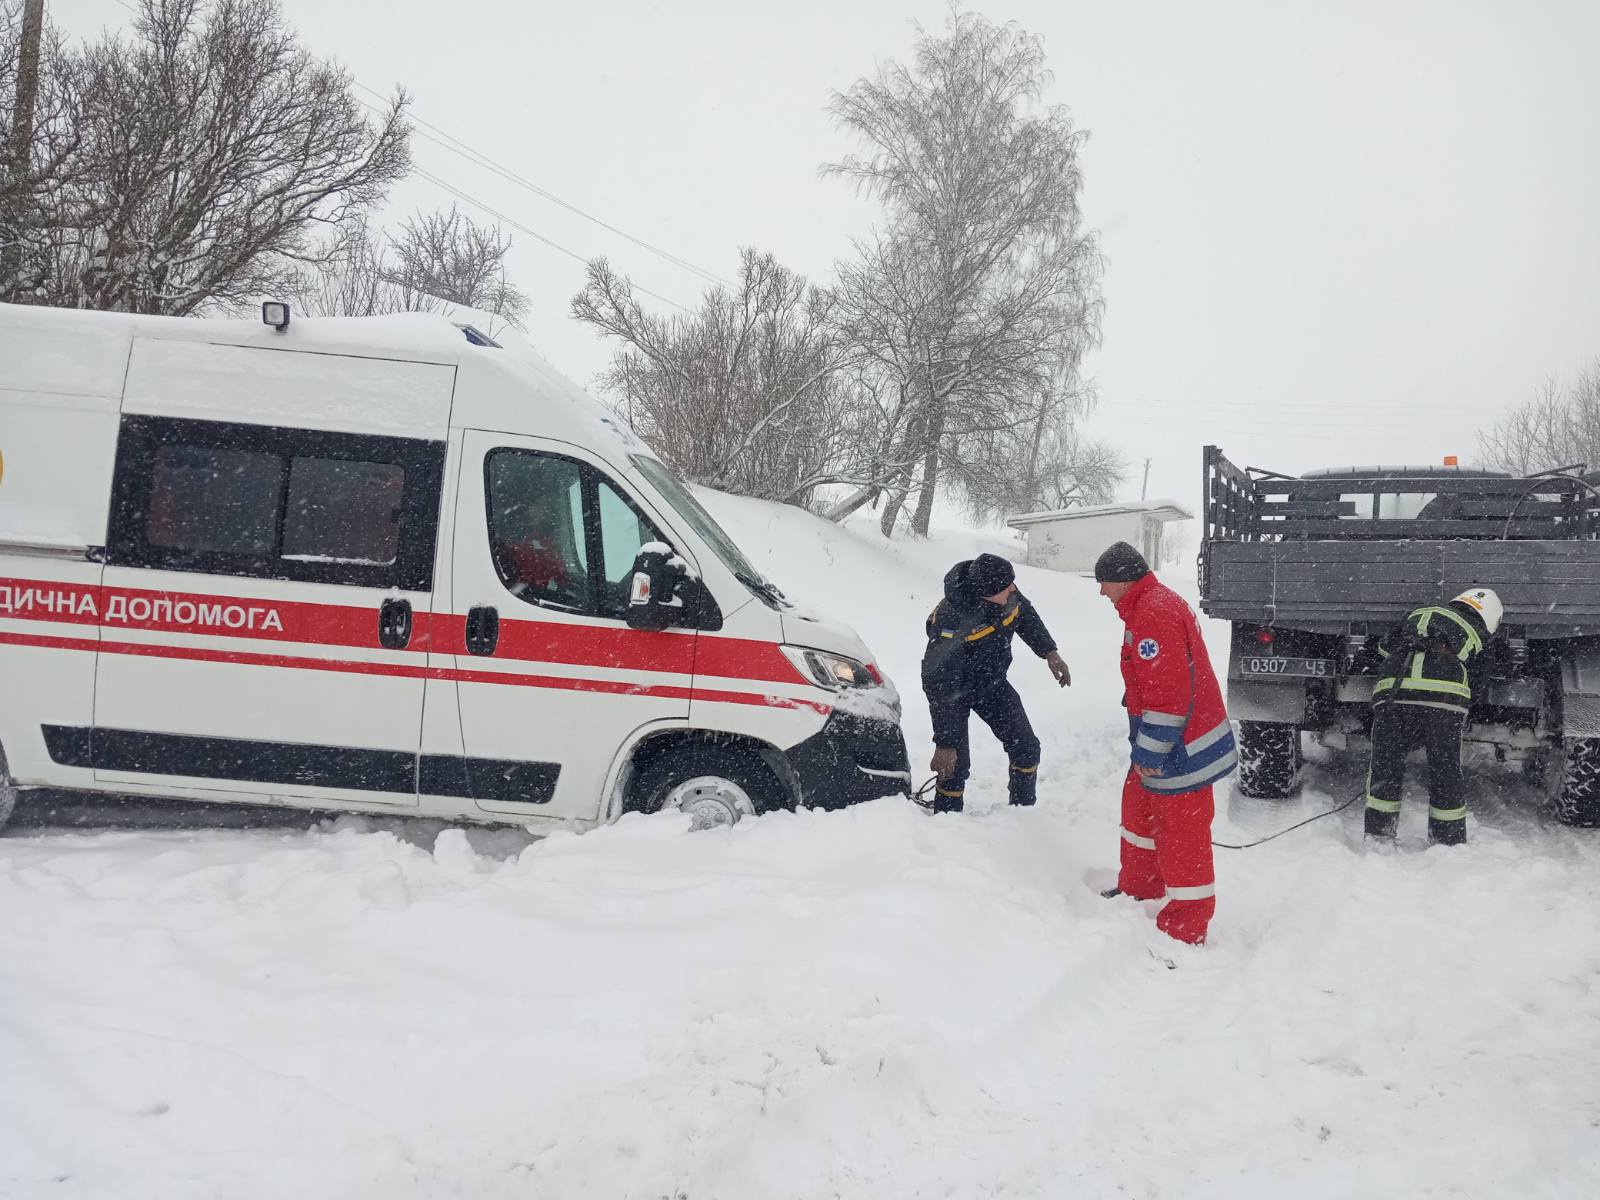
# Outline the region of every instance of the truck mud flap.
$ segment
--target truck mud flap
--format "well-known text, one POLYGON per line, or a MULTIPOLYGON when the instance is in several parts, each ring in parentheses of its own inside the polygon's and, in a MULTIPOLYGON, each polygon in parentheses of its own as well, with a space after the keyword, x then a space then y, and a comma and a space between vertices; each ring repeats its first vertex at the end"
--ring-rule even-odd
POLYGON ((1600 738, 1600 647, 1587 643, 1581 646, 1569 648, 1563 655, 1561 663, 1562 699, 1562 733, 1567 738, 1600 738))
POLYGON ((1282 682, 1270 682, 1229 678, 1227 690, 1227 713, 1232 719, 1297 724, 1304 720, 1306 708, 1306 689, 1303 681, 1298 679, 1282 682))

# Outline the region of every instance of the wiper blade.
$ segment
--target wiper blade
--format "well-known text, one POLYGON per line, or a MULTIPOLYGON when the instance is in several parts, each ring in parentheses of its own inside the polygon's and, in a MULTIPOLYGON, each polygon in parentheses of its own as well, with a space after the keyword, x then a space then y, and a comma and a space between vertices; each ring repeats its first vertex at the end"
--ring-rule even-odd
POLYGON ((743 573, 736 573, 736 579, 748 587, 758 595, 768 600, 771 604, 787 606, 787 600, 782 592, 766 580, 743 573))

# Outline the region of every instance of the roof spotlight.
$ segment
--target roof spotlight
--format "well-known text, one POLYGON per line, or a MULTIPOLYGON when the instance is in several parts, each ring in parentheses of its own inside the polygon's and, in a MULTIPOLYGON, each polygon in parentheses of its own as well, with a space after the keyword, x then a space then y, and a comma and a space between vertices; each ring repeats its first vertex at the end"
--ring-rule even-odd
POLYGON ((262 317, 264 324, 272 327, 280 333, 286 331, 291 319, 291 311, 289 303, 268 301, 262 304, 262 317))

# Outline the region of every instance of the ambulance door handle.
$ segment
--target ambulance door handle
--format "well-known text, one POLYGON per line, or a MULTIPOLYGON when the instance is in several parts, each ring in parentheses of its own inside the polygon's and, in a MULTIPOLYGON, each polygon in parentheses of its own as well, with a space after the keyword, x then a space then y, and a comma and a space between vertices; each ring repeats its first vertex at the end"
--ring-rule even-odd
POLYGON ((413 628, 412 606, 407 600, 390 598, 383 601, 379 611, 378 634, 380 646, 394 650, 403 649, 409 644, 413 628))
POLYGON ((466 620, 465 639, 467 649, 472 655, 487 656, 494 654, 498 644, 499 632, 499 619, 497 610, 490 606, 475 606, 469 610, 466 620))

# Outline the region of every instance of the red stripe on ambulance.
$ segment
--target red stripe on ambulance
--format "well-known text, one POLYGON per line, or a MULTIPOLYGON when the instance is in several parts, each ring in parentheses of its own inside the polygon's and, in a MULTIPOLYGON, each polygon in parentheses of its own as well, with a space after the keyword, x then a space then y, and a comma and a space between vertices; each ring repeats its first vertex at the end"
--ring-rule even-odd
POLYGON ((698 689, 680 685, 635 684, 624 681, 571 678, 500 671, 431 667, 411 664, 328 659, 167 645, 0 632, 0 644, 37 648, 80 651, 255 666, 526 687, 812 710, 826 717, 832 706, 804 699, 783 696, 698 689))
MULTIPOLYGON (((0 578, 0 618, 97 625, 107 630, 130 629, 372 649, 379 648, 377 609, 287 600, 266 602, 243 597, 0 578)), ((766 681, 807 686, 808 682, 774 643, 746 639, 519 620, 504 620, 495 659, 766 681)), ((465 654, 465 619, 459 615, 418 613, 407 652, 465 654)))

